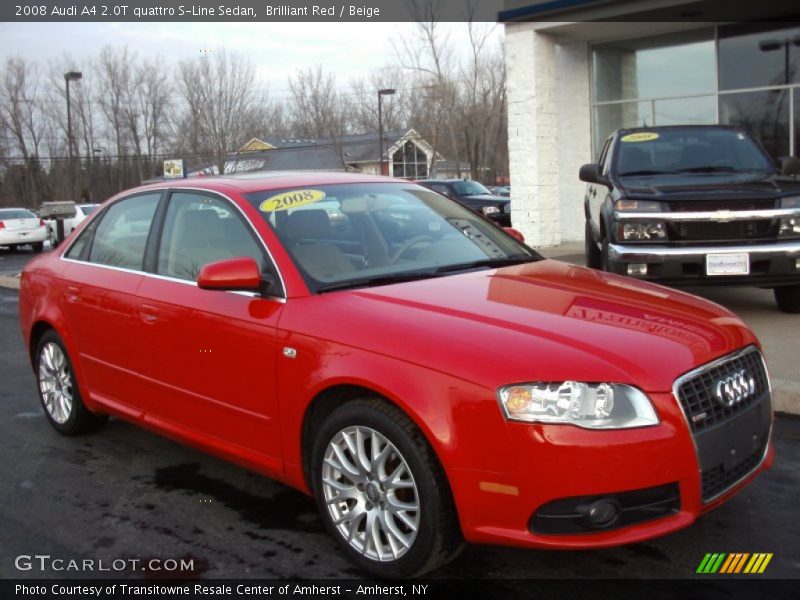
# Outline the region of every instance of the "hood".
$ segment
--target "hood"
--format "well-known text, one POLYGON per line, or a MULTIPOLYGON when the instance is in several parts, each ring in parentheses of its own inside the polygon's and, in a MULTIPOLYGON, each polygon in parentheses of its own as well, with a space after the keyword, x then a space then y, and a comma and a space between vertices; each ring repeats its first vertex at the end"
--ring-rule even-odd
POLYGON ((629 195, 640 197, 651 197, 656 200, 682 199, 687 196, 723 196, 727 198, 745 197, 750 198, 773 198, 789 194, 800 194, 800 182, 788 177, 771 174, 747 172, 739 173, 704 173, 668 174, 647 176, 617 177, 616 184, 629 195))
POLYGON ((321 297, 336 305, 325 308, 338 318, 326 324, 333 339, 429 367, 493 389, 514 382, 575 380, 629 383, 650 392, 669 392, 677 376, 756 340, 748 328, 731 312, 711 302, 678 291, 551 260, 524 265, 399 284, 327 294, 321 297))

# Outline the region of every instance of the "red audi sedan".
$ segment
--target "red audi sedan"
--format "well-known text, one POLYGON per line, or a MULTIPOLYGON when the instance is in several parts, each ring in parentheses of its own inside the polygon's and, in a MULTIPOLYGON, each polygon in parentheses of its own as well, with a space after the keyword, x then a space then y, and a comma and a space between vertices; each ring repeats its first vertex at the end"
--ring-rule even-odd
POLYGON ((112 414, 263 473, 315 497, 325 525, 351 559, 374 576, 418 576, 452 559, 467 541, 539 548, 595 548, 644 540, 683 528, 742 488, 772 463, 770 382, 757 339, 737 316, 715 304, 671 289, 546 259, 480 216, 415 183, 363 175, 301 173, 164 182, 123 192, 97 209, 57 250, 32 260, 22 274, 20 296, 21 323, 46 415, 57 432, 70 435, 96 430, 112 414))

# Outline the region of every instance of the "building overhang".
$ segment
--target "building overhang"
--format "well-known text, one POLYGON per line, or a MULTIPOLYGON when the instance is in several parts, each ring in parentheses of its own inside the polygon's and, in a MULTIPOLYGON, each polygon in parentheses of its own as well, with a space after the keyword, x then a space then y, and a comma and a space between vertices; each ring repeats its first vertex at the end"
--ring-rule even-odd
POLYGON ((796 8, 784 0, 764 0, 736 3, 724 0, 505 0, 497 20, 513 28, 518 23, 526 23, 526 27, 539 31, 569 38, 574 41, 600 41, 609 39, 630 38, 689 29, 715 24, 748 21, 782 20, 796 12, 796 8))

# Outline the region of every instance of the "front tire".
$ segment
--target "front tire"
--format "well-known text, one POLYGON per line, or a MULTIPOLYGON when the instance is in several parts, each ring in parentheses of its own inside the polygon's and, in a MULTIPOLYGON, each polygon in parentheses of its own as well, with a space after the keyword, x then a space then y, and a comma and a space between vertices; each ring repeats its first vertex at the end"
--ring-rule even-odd
POLYGON ((39 387, 39 395, 46 415, 51 425, 60 433, 66 435, 77 435, 97 430, 107 422, 107 416, 94 414, 87 409, 83 403, 72 364, 62 340, 53 330, 44 333, 37 346, 35 370, 39 387))
POLYGON ((793 285, 789 286, 786 286, 774 288, 774 293, 777 305, 781 311, 792 314, 796 314, 800 313, 800 285, 793 285))
POLYGON ((325 420, 316 435, 312 458, 312 485, 321 516, 329 533, 335 537, 351 560, 372 576, 393 578, 418 576, 437 568, 454 558, 463 546, 454 505, 446 478, 432 450, 418 428, 398 409, 378 399, 355 400, 338 408, 325 420))
POLYGON ((585 246, 586 266, 595 269, 600 269, 602 266, 602 259, 601 252, 593 238, 591 224, 587 219, 585 226, 585 246))

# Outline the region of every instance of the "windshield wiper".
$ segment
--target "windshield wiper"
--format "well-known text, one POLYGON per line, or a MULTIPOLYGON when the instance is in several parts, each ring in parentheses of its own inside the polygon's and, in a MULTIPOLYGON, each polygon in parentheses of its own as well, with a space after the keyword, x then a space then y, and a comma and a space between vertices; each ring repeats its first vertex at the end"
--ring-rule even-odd
POLYGON ((734 167, 730 166, 705 166, 701 167, 697 167, 682 169, 677 172, 684 173, 701 173, 724 172, 734 172, 738 170, 734 167))
POLYGON ((619 173, 618 175, 621 176, 650 175, 657 175, 670 173, 669 171, 653 170, 634 170, 636 171, 631 171, 619 173))
POLYGON ((376 276, 333 283, 318 287, 316 291, 320 293, 358 287, 366 287, 383 285, 424 279, 435 275, 435 271, 426 270, 421 271, 386 274, 376 276))
POLYGON ((499 258, 489 258, 463 263, 442 266, 435 269, 434 273, 443 273, 466 270, 475 268, 484 267, 498 268, 531 262, 541 260, 537 257, 526 255, 516 255, 511 257, 499 258))
POLYGON ((475 268, 486 267, 497 268, 530 262, 539 261, 538 257, 526 255, 520 255, 506 258, 488 258, 470 262, 442 266, 432 270, 417 271, 380 275, 376 276, 333 283, 318 287, 316 291, 320 293, 353 288, 386 285, 442 276, 450 272, 463 271, 475 268))

